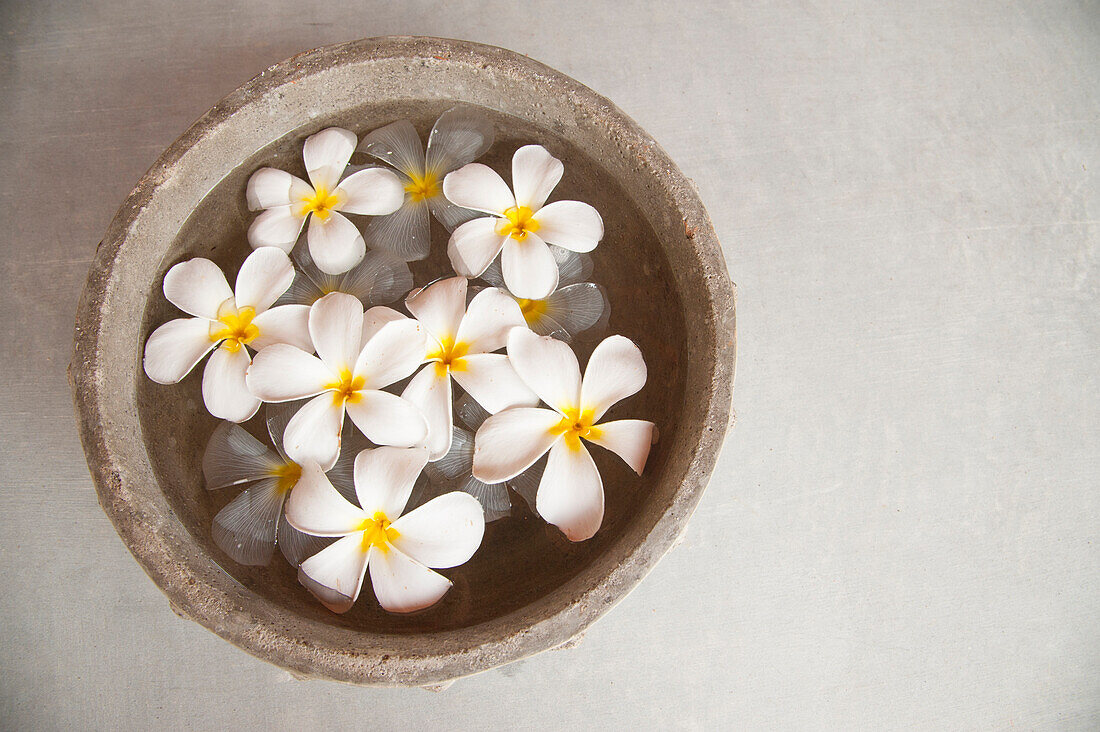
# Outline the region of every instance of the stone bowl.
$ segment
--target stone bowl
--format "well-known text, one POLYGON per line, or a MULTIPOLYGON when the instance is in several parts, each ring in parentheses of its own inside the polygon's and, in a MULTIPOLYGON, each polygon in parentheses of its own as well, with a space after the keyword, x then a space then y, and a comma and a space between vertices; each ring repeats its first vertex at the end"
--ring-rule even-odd
MULTIPOLYGON (((79 307, 70 376, 85 450, 102 507, 139 563, 169 598, 172 609, 249 652, 299 675, 364 684, 434 686, 571 642, 633 588, 680 536, 713 470, 731 414, 735 348, 734 293, 712 224, 692 185, 651 137, 607 100, 545 65, 503 49, 461 41, 387 36, 312 50, 273 66, 218 103, 165 152, 124 202, 98 248, 79 307), (482 548, 468 564, 445 572, 455 585, 440 604, 409 617, 380 611, 367 586, 352 612, 335 616, 313 600, 278 553, 269 568, 238 567, 211 539, 211 519, 236 491, 206 491, 200 469, 202 450, 216 423, 203 409, 198 368, 178 386, 158 386, 145 377, 140 363, 148 333, 177 313, 161 294, 162 276, 171 265, 194 256, 209 257, 224 267, 231 281, 247 253, 245 183, 256 168, 270 164, 301 174, 301 140, 334 124, 361 134, 406 117, 425 135, 438 114, 458 103, 480 107, 495 123, 497 142, 483 161, 509 177, 509 156, 520 144, 541 143, 565 163, 565 177, 552 196, 591 202, 604 216, 608 235, 593 253, 596 281, 605 287, 612 307, 609 329, 639 342, 650 368, 648 386, 610 415, 652 419, 661 432, 641 479, 611 454, 593 450, 605 482, 607 509, 603 529, 590 541, 573 545, 521 505, 512 516, 489 525, 482 548)), ((412 266, 418 285, 447 273, 445 231, 433 221, 433 256, 412 266)), ((577 342, 582 364, 595 343, 577 342)))

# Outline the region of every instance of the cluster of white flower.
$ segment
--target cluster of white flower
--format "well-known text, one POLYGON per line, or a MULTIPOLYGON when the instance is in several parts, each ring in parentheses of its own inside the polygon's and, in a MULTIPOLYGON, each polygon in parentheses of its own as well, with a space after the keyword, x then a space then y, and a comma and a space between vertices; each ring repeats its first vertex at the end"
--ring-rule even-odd
POLYGON ((487 522, 510 514, 510 487, 573 542, 592 538, 604 519, 604 485, 585 442, 603 446, 641 475, 655 434, 652 422, 629 419, 600 422, 610 407, 644 387, 647 369, 636 344, 615 334, 597 344, 583 373, 569 341, 607 320, 608 304, 599 286, 587 281, 592 265, 586 255, 604 236, 603 220, 593 206, 572 200, 545 203, 564 173, 563 164, 540 145, 521 146, 512 158, 512 188, 489 166, 473 162, 493 145, 492 124, 469 109, 444 112, 430 132, 426 153, 412 124, 403 120, 369 133, 360 144, 351 131, 331 127, 307 138, 302 152, 309 183, 285 171, 265 167, 252 174, 246 194, 250 208, 261 211, 247 232, 254 251, 244 260, 232 289, 216 264, 200 257, 173 265, 163 280, 165 298, 192 317, 174 319, 156 329, 146 343, 144 369, 159 384, 177 384, 210 352, 201 383, 208 412, 223 420, 211 437, 202 463, 208 489, 248 485, 213 521, 213 538, 230 557, 243 564, 266 565, 278 546, 306 588, 335 613, 351 609, 369 572, 376 599, 389 612, 413 612, 434 605, 452 584, 436 570, 462 565, 479 549, 487 522), (430 254, 430 213, 451 232, 447 253, 456 275, 415 289, 408 262, 430 254), (271 449, 238 424, 252 419, 264 402, 271 449), (393 167, 348 166, 356 149, 393 167), (372 217, 363 231, 346 214, 372 217), (405 313, 387 306, 403 298, 405 313), (295 247, 305 227, 306 246, 295 247))

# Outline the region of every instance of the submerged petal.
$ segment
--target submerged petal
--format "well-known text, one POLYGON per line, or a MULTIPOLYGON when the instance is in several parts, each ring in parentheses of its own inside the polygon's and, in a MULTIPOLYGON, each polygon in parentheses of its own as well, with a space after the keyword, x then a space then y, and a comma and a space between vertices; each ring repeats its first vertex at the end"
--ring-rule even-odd
POLYGON ((365 307, 389 304, 398 300, 413 287, 413 277, 408 265, 404 261, 389 253, 380 251, 368 251, 361 263, 345 274, 338 289, 359 298, 365 307))
POLYGON ((502 272, 509 291, 517 297, 537 300, 545 298, 558 286, 558 270, 556 261, 547 244, 538 236, 529 232, 522 242, 509 237, 504 243, 501 258, 502 272))
POLYGON ((613 452, 623 459, 638 475, 642 473, 653 442, 654 424, 648 421, 629 419, 602 423, 593 428, 586 439, 613 452))
POLYGON ((593 419, 597 421, 617 402, 638 392, 646 383, 647 369, 641 352, 637 345, 621 335, 613 335, 603 340, 595 349, 589 359, 583 380, 581 394, 581 404, 584 410, 591 410, 594 415, 593 419))
POLYGON ((217 344, 209 337, 210 321, 203 318, 178 318, 159 326, 150 336, 145 347, 143 365, 146 375, 157 384, 174 384, 183 379, 194 367, 217 344))
POLYGON ((166 298, 179 309, 191 315, 216 321, 220 305, 234 295, 221 269, 213 262, 204 258, 194 258, 174 265, 166 274, 163 283, 163 291, 166 298))
POLYGON ((461 359, 451 370, 451 375, 468 393, 475 400, 491 414, 514 406, 534 406, 539 403, 539 398, 516 373, 507 356, 503 354, 472 354, 461 359))
POLYGON ((564 170, 563 164, 540 145, 528 145, 520 148, 514 153, 512 163, 512 176, 516 205, 529 207, 533 210, 538 211, 562 177, 564 170))
POLYGON ((406 261, 414 261, 426 258, 430 251, 430 232, 428 207, 425 201, 418 201, 406 196, 404 203, 394 212, 384 216, 379 216, 371 220, 364 233, 364 238, 371 248, 387 252, 406 261))
POLYGON ((516 205, 515 197, 499 174, 487 166, 480 163, 470 163, 459 169, 447 174, 443 183, 443 193, 448 200, 458 206, 500 216, 508 209, 516 205))
POLYGON ((314 396, 327 390, 329 386, 337 377, 320 359, 294 346, 283 344, 276 344, 265 347, 257 353, 245 377, 246 386, 253 395, 265 402, 284 402, 314 396))
POLYGON ((561 437, 552 430, 561 420, 560 415, 549 409, 518 407, 503 411, 487 419, 476 433, 473 466, 473 476, 487 483, 497 483, 507 480, 524 471, 542 456, 561 437))
POLYGON ((470 494, 455 491, 436 498, 394 521, 392 526, 398 535, 392 539, 392 545, 413 559, 431 568, 446 568, 458 566, 469 560, 480 546, 484 532, 484 512, 480 503, 470 494))
POLYGON ((301 563, 299 570, 299 581, 330 610, 337 613, 347 612, 353 605, 361 590, 370 553, 363 548, 362 531, 344 537, 301 563))
POLYGON ((480 503, 484 511, 484 521, 488 523, 510 515, 512 507, 508 488, 506 483, 487 484, 469 474, 460 485, 459 490, 472 496, 480 503))
POLYGON ((429 135, 426 156, 426 169, 441 174, 451 171, 477 159, 491 147, 495 138, 492 122, 483 114, 469 107, 454 107, 444 112, 436 121, 429 135))
POLYGON ((307 237, 310 253, 317 267, 322 271, 329 274, 340 274, 352 268, 364 258, 366 249, 364 240, 355 224, 338 212, 332 211, 326 220, 322 220, 316 215, 312 216, 307 233, 307 237))
POLYGON ((252 252, 244 261, 237 276, 234 295, 234 301, 237 308, 251 307, 258 313, 265 311, 290 287, 294 278, 294 267, 287 253, 276 247, 260 247, 252 252))
POLYGON ((454 339, 466 311, 467 279, 463 277, 453 277, 432 283, 409 296, 406 300, 406 306, 412 314, 432 336, 439 340, 454 339))
POLYGON ((345 129, 333 127, 321 131, 307 138, 303 146, 303 158, 309 178, 314 188, 330 192, 334 190, 356 147, 357 139, 355 134, 345 129))
POLYGON ((299 238, 306 217, 299 214, 296 204, 268 208, 255 218, 248 228, 247 239, 250 245, 255 248, 270 246, 279 248, 286 252, 290 252, 299 238))
POLYGON ((378 447, 361 451, 355 458, 354 469, 354 483, 359 504, 369 517, 380 511, 391 521, 396 520, 403 512, 415 483, 428 460, 427 448, 378 447))
POLYGON ((277 546, 288 562, 294 567, 298 567, 303 560, 318 553, 331 543, 331 539, 323 537, 316 537, 297 530, 286 519, 284 513, 278 522, 277 535, 277 546))
POLYGON ((405 189, 399 178, 392 172, 383 168, 369 168, 347 176, 336 188, 347 196, 340 206, 340 210, 353 214, 379 216, 390 214, 398 210, 405 198, 405 189))
POLYGON ((222 509, 214 518, 212 524, 212 537, 216 545, 237 563, 248 566, 267 566, 273 556, 285 492, 280 487, 279 478, 266 478, 245 490, 222 509))
POLYGON ((407 400, 390 393, 378 390, 366 390, 356 393, 358 399, 346 401, 345 408, 356 427, 372 442, 378 445, 389 445, 401 447, 409 447, 420 443, 428 436, 428 426, 420 410, 413 404, 407 400))
POLYGON ((294 461, 301 465, 311 461, 318 463, 322 470, 329 470, 334 464, 339 456, 344 413, 342 402, 338 401, 329 393, 323 393, 310 400, 290 419, 284 433, 283 446, 288 456, 294 461))
POLYGON ((604 235, 604 226, 602 218, 596 209, 588 204, 576 201, 556 201, 540 209, 537 214, 539 236, 548 243, 580 253, 588 252, 595 248, 604 235))
POLYGON ((203 455, 202 468, 207 489, 213 490, 269 477, 284 464, 275 453, 237 424, 223 420, 209 438, 203 455))
POLYGON ((250 177, 246 190, 246 198, 249 209, 253 211, 297 203, 304 197, 312 194, 312 187, 307 183, 287 172, 273 168, 266 167, 258 170, 250 177))
POLYGON ((552 448, 537 494, 536 505, 538 513, 548 522, 559 527, 570 541, 581 541, 591 538, 598 530, 602 522, 604 511, 604 496, 602 480, 589 452, 579 441, 563 439, 552 448))
POLYGON ((258 351, 275 344, 288 344, 307 352, 313 352, 313 343, 308 329, 309 305, 288 304, 273 307, 257 315, 251 322, 260 330, 253 340, 249 342, 249 346, 258 351))
POLYGON ((540 312, 533 317, 528 316, 528 323, 532 330, 542 335, 549 335, 553 333, 564 333, 564 341, 595 325, 603 315, 606 304, 604 296, 597 285, 589 282, 583 282, 559 288, 544 301, 540 312))
POLYGON ((486 353, 498 350, 506 345, 508 332, 514 327, 526 325, 519 306, 513 298, 497 288, 486 288, 473 297, 468 306, 455 335, 455 341, 467 344, 471 353, 486 353))
POLYGON ((390 546, 385 550, 375 548, 371 551, 369 564, 372 584, 378 602, 387 611, 397 613, 409 613, 429 607, 439 601, 451 587, 451 581, 412 559, 396 548, 390 546))
POLYGON ((208 411, 214 416, 233 422, 242 422, 252 417, 259 408, 261 401, 251 393, 246 384, 245 377, 251 361, 246 348, 240 347, 233 350, 220 347, 213 353, 204 370, 202 385, 203 399, 208 411))
POLYGON ((452 388, 447 369, 434 363, 429 363, 416 374, 403 391, 402 396, 420 410, 428 425, 427 444, 430 454, 430 460, 437 460, 448 453, 452 437, 452 388))
POLYGON ((422 175, 424 171, 425 156, 420 137, 412 123, 407 120, 399 120, 368 133, 359 145, 359 150, 389 164, 406 175, 422 175))
POLYGON ((559 288, 574 284, 587 281, 591 276, 593 269, 592 259, 589 255, 580 253, 556 246, 551 246, 551 250, 554 255, 559 267, 559 288))
POLYGON ((482 217, 466 222, 454 230, 448 242, 448 256, 452 266, 458 274, 469 277, 480 276, 496 258, 505 244, 510 238, 497 233, 496 223, 499 219, 495 217, 482 217))
POLYGON ((575 354, 567 344, 553 338, 537 335, 526 329, 516 328, 510 332, 508 342, 508 355, 514 369, 530 388, 547 404, 560 412, 576 408, 580 405, 581 389, 580 368, 575 354))
POLYGON ((299 530, 315 536, 343 536, 359 531, 364 519, 370 517, 368 513, 353 505, 334 488, 319 466, 307 461, 302 467, 302 475, 291 492, 286 504, 286 513, 288 521, 299 530))
POLYGON ((340 375, 343 371, 352 372, 360 352, 364 318, 363 308, 360 300, 345 293, 333 292, 318 300, 312 307, 309 316, 309 329, 317 354, 333 374, 340 375))
POLYGON ((476 218, 483 217, 483 213, 455 205, 441 195, 432 197, 427 199, 427 204, 431 213, 448 232, 452 232, 462 224, 476 218))

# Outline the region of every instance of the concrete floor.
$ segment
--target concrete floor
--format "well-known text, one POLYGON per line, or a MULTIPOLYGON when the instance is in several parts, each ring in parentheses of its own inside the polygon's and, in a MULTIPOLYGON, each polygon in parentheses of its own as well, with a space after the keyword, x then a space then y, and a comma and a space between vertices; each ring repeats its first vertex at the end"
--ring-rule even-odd
POLYGON ((43 1, 0 5, 0 229, 5 236, 0 262, 0 473, 0 726, 13 729, 489 728, 1084 729, 1100 727, 1100 391, 1097 387, 1100 167, 1100 5, 1094 2, 759 3, 442 3, 43 1), (176 616, 130 556, 98 507, 77 437, 66 378, 75 306, 96 243, 127 192, 163 149, 219 98, 273 62, 324 43, 394 33, 458 37, 510 47, 556 67, 609 97, 657 138, 697 185, 714 218, 739 294, 738 421, 685 541, 575 649, 546 654, 460 682, 444 692, 363 689, 294 679, 176 616))

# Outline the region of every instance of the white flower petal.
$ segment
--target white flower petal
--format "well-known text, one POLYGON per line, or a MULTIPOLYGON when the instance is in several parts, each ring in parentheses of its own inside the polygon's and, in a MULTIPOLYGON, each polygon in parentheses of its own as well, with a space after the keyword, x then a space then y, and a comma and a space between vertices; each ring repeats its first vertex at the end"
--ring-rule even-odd
POLYGON ((476 433, 473 466, 473 476, 486 483, 497 483, 507 480, 524 471, 542 456, 561 437, 552 431, 562 418, 555 412, 541 408, 517 407, 500 412, 487 419, 476 433))
POLYGON ((348 271, 364 258, 366 249, 364 239, 355 224, 338 212, 332 211, 326 220, 321 220, 317 215, 312 215, 307 232, 307 237, 310 253, 317 267, 323 272, 330 274, 338 274, 348 271))
POLYGON ((337 186, 337 190, 345 194, 346 198, 340 205, 340 210, 352 214, 379 216, 391 214, 398 210, 405 199, 405 191, 403 183, 392 171, 380 167, 362 170, 347 177, 337 186))
POLYGON ((216 344, 210 337, 210 321, 202 318, 180 318, 169 321, 157 328, 150 336, 146 343, 143 364, 146 375, 157 384, 174 384, 183 379, 194 367, 216 344))
POLYGON ((275 453, 237 424, 223 421, 216 428, 208 441, 203 455, 202 468, 207 489, 213 490, 272 476, 284 463, 275 453))
POLYGON ((535 217, 539 225, 538 234, 545 242, 580 253, 588 252, 595 248, 604 235, 604 223, 598 211, 588 204, 576 201, 556 201, 540 209, 535 217))
POLYGON ((361 590, 371 552, 364 550, 362 532, 356 532, 341 539, 301 563, 299 570, 299 581, 332 612, 341 613, 351 609, 361 590))
POLYGON ((513 155, 512 166, 512 178, 516 205, 529 207, 536 212, 540 209, 563 175, 564 167, 560 160, 556 159, 541 145, 528 145, 518 149, 513 155))
POLYGON ((259 331, 257 335, 248 345, 258 351, 275 344, 288 344, 307 352, 313 352, 313 345, 308 326, 310 306, 290 304, 273 307, 261 313, 253 319, 252 323, 259 331))
POLYGON ((234 295, 221 270, 214 262, 204 258, 195 258, 174 265, 165 275, 163 283, 163 291, 166 298, 179 309, 191 315, 217 321, 219 306, 234 295))
POLYGON ((287 521, 284 513, 280 518, 277 529, 277 546, 286 559, 293 567, 297 568, 303 560, 318 553, 332 542, 329 538, 312 536, 296 529, 287 521))
POLYGON ((430 454, 429 459, 434 461, 446 455, 450 448, 452 436, 452 390, 450 378, 446 368, 436 363, 429 363, 414 376, 402 393, 402 397, 417 406, 428 424, 428 431, 426 444, 430 454))
POLYGON ((510 331, 507 350, 512 366, 529 387, 547 404, 560 412, 580 406, 581 386, 580 368, 575 354, 567 344, 553 338, 537 335, 526 329, 517 328, 510 331))
POLYGON ((521 310, 516 300, 497 288, 486 288, 472 298, 455 336, 457 341, 468 345, 470 353, 486 353, 498 350, 506 345, 508 332, 514 327, 525 326, 525 321, 521 310))
POLYGON ((307 138, 303 147, 303 158, 310 181, 315 189, 322 189, 331 193, 336 186, 356 147, 357 139, 355 134, 345 129, 333 127, 321 131, 307 138))
POLYGON ((492 122, 482 113, 470 107, 454 107, 444 112, 436 121, 429 135, 426 156, 426 169, 442 174, 460 167, 478 158, 491 147, 495 138, 492 122))
POLYGON ((378 445, 389 445, 401 447, 408 447, 420 444, 428 436, 428 426, 424 416, 418 407, 405 399, 383 391, 367 389, 356 393, 360 398, 355 401, 349 400, 344 404, 348 414, 358 429, 372 442, 378 445))
POLYGON ((536 498, 537 512, 548 522, 559 527, 570 541, 582 541, 590 538, 599 530, 604 514, 604 496, 602 480, 593 460, 585 447, 577 440, 563 439, 552 447, 536 498))
POLYGON ((300 465, 310 461, 318 463, 323 471, 331 469, 339 456, 344 413, 343 400, 339 400, 330 393, 322 393, 309 401, 290 419, 284 432, 283 445, 288 456, 300 465))
POLYGON ((425 158, 423 145, 415 128, 409 120, 400 120, 368 133, 359 145, 359 150, 387 163, 408 176, 423 175, 425 158))
POLYGON ((412 374, 423 361, 427 346, 427 339, 423 326, 417 321, 406 318, 385 323, 364 345, 353 369, 354 376, 363 376, 366 389, 381 389, 412 374))
POLYGON ((379 332, 384 325, 392 322, 410 320, 407 316, 389 307, 383 306, 376 306, 371 308, 364 313, 364 323, 362 335, 362 343, 366 344, 373 336, 379 332))
POLYGON ((338 375, 345 370, 351 373, 360 353, 364 319, 363 307, 358 299, 345 293, 333 292, 318 300, 312 307, 309 316, 309 331, 318 356, 333 373, 338 375))
POLYGON ((359 298, 366 306, 384 305, 397 301, 413 287, 413 277, 406 262, 387 252, 379 251, 368 251, 361 263, 345 274, 338 290, 359 298))
POLYGON ((266 209, 255 218, 250 225, 247 234, 247 240, 253 248, 268 246, 277 247, 288 253, 292 250, 299 237, 306 217, 299 215, 297 205, 285 205, 266 209))
POLYGON ((285 494, 280 487, 278 478, 269 478, 260 481, 237 496, 214 517, 212 524, 212 537, 216 545, 237 563, 248 566, 267 566, 274 553, 278 526, 285 494))
POLYGON ((483 217, 483 213, 460 207, 450 202, 442 194, 427 199, 427 205, 431 213, 448 232, 452 232, 460 225, 476 218, 483 217))
POLYGON ((290 287, 294 278, 294 267, 287 253, 276 247, 260 247, 251 253, 244 261, 238 273, 234 293, 234 300, 237 308, 252 307, 258 313, 265 311, 290 287))
POLYGON ((642 473, 653 442, 654 424, 648 421, 630 419, 605 422, 595 427, 585 439, 612 451, 624 460, 638 475, 642 473))
POLYGON ((268 167, 257 170, 250 178, 246 190, 246 198, 249 209, 253 211, 298 203, 303 198, 313 194, 312 187, 307 183, 285 171, 268 167))
POLYGON ((615 403, 636 393, 646 384, 647 369, 641 352, 637 345, 621 335, 613 335, 603 340, 595 349, 589 359, 582 384, 581 401, 584 410, 593 410, 595 421, 599 420, 615 403))
POLYGON ((456 273, 469 277, 475 277, 481 275, 497 257, 505 243, 511 238, 503 236, 495 231, 499 218, 489 216, 475 219, 465 223, 453 231, 448 243, 448 257, 456 273))
POLYGON ((426 258, 430 251, 430 232, 428 206, 424 201, 416 201, 407 196, 404 202, 394 213, 373 218, 368 225, 364 233, 365 241, 374 249, 387 252, 406 261, 414 261, 426 258))
POLYGON ((202 385, 203 399, 208 411, 214 416, 234 422, 242 422, 250 418, 258 411, 261 401, 250 392, 246 385, 245 377, 251 361, 246 349, 242 347, 232 350, 218 347, 208 361, 204 370, 202 385))
POLYGON ((387 611, 397 613, 409 613, 429 607, 439 601, 451 587, 451 581, 434 571, 413 560, 396 548, 389 546, 385 551, 375 547, 371 552, 369 562, 372 585, 379 604, 387 611))
POLYGON ((246 375, 245 382, 250 392, 264 402, 284 402, 318 395, 327 389, 337 378, 320 359, 294 346, 283 344, 276 344, 265 347, 257 353, 246 375))
POLYGON ((364 519, 370 518, 369 514, 350 502, 337 491, 322 471, 321 467, 310 461, 302 464, 302 475, 290 493, 285 509, 288 521, 299 530, 312 535, 332 537, 347 535, 361 530, 364 519))
POLYGON ((415 318, 420 322, 430 335, 439 340, 454 339, 466 311, 467 279, 463 277, 453 277, 435 282, 414 293, 406 299, 406 306, 415 318))
POLYGON ((484 408, 491 413, 517 406, 534 406, 539 403, 539 398, 518 375, 505 354, 472 354, 461 359, 451 367, 451 375, 463 389, 484 408))
POLYGON ((496 215, 502 215, 504 211, 516 205, 514 196, 501 176, 487 166, 479 163, 469 163, 463 167, 446 175, 443 184, 443 193, 448 200, 458 206, 496 215))
POLYGON ((476 498, 466 493, 456 491, 437 497, 393 522, 392 527, 399 535, 391 541, 393 546, 413 559, 431 568, 449 568, 463 564, 471 558, 481 544, 485 525, 483 508, 476 498))
POLYGON ((558 272, 557 263, 547 244, 537 235, 529 232, 522 243, 510 237, 504 243, 501 257, 502 273, 508 289, 516 297, 536 300, 546 298, 558 285, 558 272))
POLYGON ((416 481, 428 460, 427 448, 378 447, 361 451, 355 458, 354 469, 354 483, 359 503, 366 515, 373 517, 376 512, 381 512, 391 521, 397 519, 403 512, 416 481))

